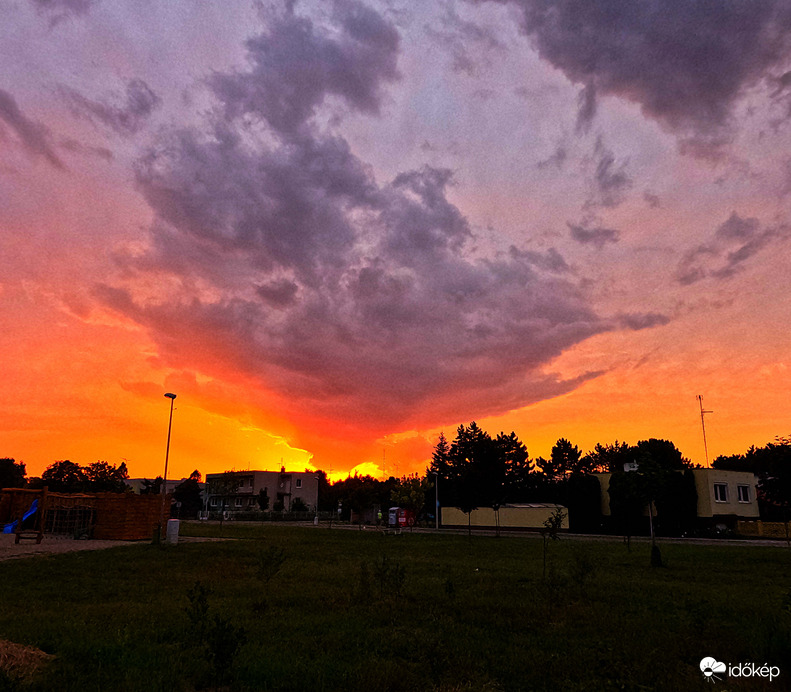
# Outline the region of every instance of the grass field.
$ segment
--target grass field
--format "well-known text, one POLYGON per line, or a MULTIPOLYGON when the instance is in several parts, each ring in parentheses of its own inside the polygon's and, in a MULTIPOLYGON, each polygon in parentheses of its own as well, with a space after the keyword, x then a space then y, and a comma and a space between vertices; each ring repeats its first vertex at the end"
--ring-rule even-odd
MULTIPOLYGON (((33 678, 0 677, 0 689, 91 690, 191 690, 195 689, 392 691, 401 690, 778 690, 791 688, 791 551, 781 548, 663 545, 664 568, 649 567, 649 545, 590 542, 562 539, 549 545, 547 577, 542 579, 542 540, 536 536, 492 538, 424 534, 385 536, 377 532, 226 524, 222 532, 238 540, 161 546, 137 545, 107 550, 0 562, 0 639, 32 646, 56 656, 33 678), (780 666, 782 675, 772 681, 731 678, 709 685, 697 667, 705 655, 729 663, 750 662, 780 666)), ((182 525, 182 535, 212 534, 218 526, 182 525)))

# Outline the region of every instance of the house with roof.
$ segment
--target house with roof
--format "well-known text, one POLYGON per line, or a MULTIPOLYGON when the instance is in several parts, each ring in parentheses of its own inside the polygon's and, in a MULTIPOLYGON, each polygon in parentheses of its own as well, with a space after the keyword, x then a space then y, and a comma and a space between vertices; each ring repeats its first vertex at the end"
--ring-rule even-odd
MULTIPOLYGON (((697 499, 696 513, 699 525, 706 526, 724 525, 733 530, 738 520, 756 520, 760 515, 754 474, 750 472, 723 470, 711 468, 694 468, 690 470, 694 476, 697 499)), ((601 510, 604 517, 611 517, 609 489, 611 473, 593 474, 598 478, 601 489, 601 510)), ((636 471, 636 465, 629 465, 625 472, 636 471)))
POLYGON ((239 512, 260 511, 259 497, 268 498, 268 510, 288 512, 303 506, 312 511, 316 510, 318 499, 319 476, 314 472, 291 472, 282 467, 280 471, 253 470, 249 471, 231 471, 223 473, 206 474, 206 506, 209 512, 223 511, 231 514, 239 512))

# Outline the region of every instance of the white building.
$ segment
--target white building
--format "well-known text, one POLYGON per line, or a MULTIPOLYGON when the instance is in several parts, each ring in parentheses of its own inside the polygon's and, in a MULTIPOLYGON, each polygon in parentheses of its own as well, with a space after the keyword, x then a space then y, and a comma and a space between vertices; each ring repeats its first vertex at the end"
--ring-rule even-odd
POLYGON ((291 511, 299 499, 309 510, 315 511, 318 498, 319 479, 315 472, 288 472, 281 468, 281 471, 236 471, 206 475, 207 508, 211 512, 217 511, 240 512, 258 511, 260 508, 259 499, 264 490, 268 499, 268 510, 277 510, 282 506, 282 511, 291 511))

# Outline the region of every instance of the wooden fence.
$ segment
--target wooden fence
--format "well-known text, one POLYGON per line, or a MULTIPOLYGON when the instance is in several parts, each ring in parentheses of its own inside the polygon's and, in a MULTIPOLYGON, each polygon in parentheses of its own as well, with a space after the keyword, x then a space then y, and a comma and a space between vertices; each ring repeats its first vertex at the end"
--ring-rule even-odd
MULTIPOLYGON (((0 491, 0 523, 5 525, 21 518, 30 508, 35 499, 39 499, 39 511, 29 521, 31 529, 41 533, 100 539, 129 540, 139 540, 150 539, 161 519, 162 495, 139 495, 132 493, 109 493, 81 494, 50 493, 46 489, 35 490, 6 488, 0 491)), ((170 506, 171 495, 165 499, 166 511, 170 506)))

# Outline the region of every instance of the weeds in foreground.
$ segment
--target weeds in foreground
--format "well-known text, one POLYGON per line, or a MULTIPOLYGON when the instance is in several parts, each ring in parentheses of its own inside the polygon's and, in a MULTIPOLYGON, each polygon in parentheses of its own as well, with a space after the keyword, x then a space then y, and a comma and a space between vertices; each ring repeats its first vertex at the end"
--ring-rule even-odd
MULTIPOLYGON (((384 559, 382 537, 361 532, 227 525, 224 530, 246 540, 184 544, 165 552, 145 546, 0 563, 4 595, 0 610, 0 636, 35 646, 57 657, 42 670, 42 680, 23 689, 70 692, 90 690, 286 690, 321 689, 327 692, 500 690, 507 692, 563 690, 650 689, 657 692, 707 689, 697 664, 703 656, 780 665, 791 658, 791 623, 787 550, 774 548, 671 545, 662 548, 669 568, 649 569, 649 544, 636 543, 631 554, 617 542, 582 542, 571 538, 550 543, 546 579, 542 579, 542 537, 520 536, 501 540, 418 534, 388 544, 384 559), (288 580, 282 567, 268 582, 258 574, 261 539, 287 552, 288 580), (265 616, 252 603, 263 591, 269 599, 265 616)), ((750 689, 732 680, 727 689, 750 689)))
POLYGON ((188 605, 185 610, 189 624, 188 641, 194 647, 202 650, 210 665, 210 677, 215 684, 224 685, 232 679, 233 663, 240 649, 247 641, 247 632, 243 627, 234 625, 231 619, 218 615, 209 616, 209 596, 212 591, 198 580, 187 592, 188 605))
POLYGON ((286 560, 286 555, 283 548, 276 546, 269 546, 260 553, 258 557, 257 576, 264 584, 268 584, 278 573, 286 560))

